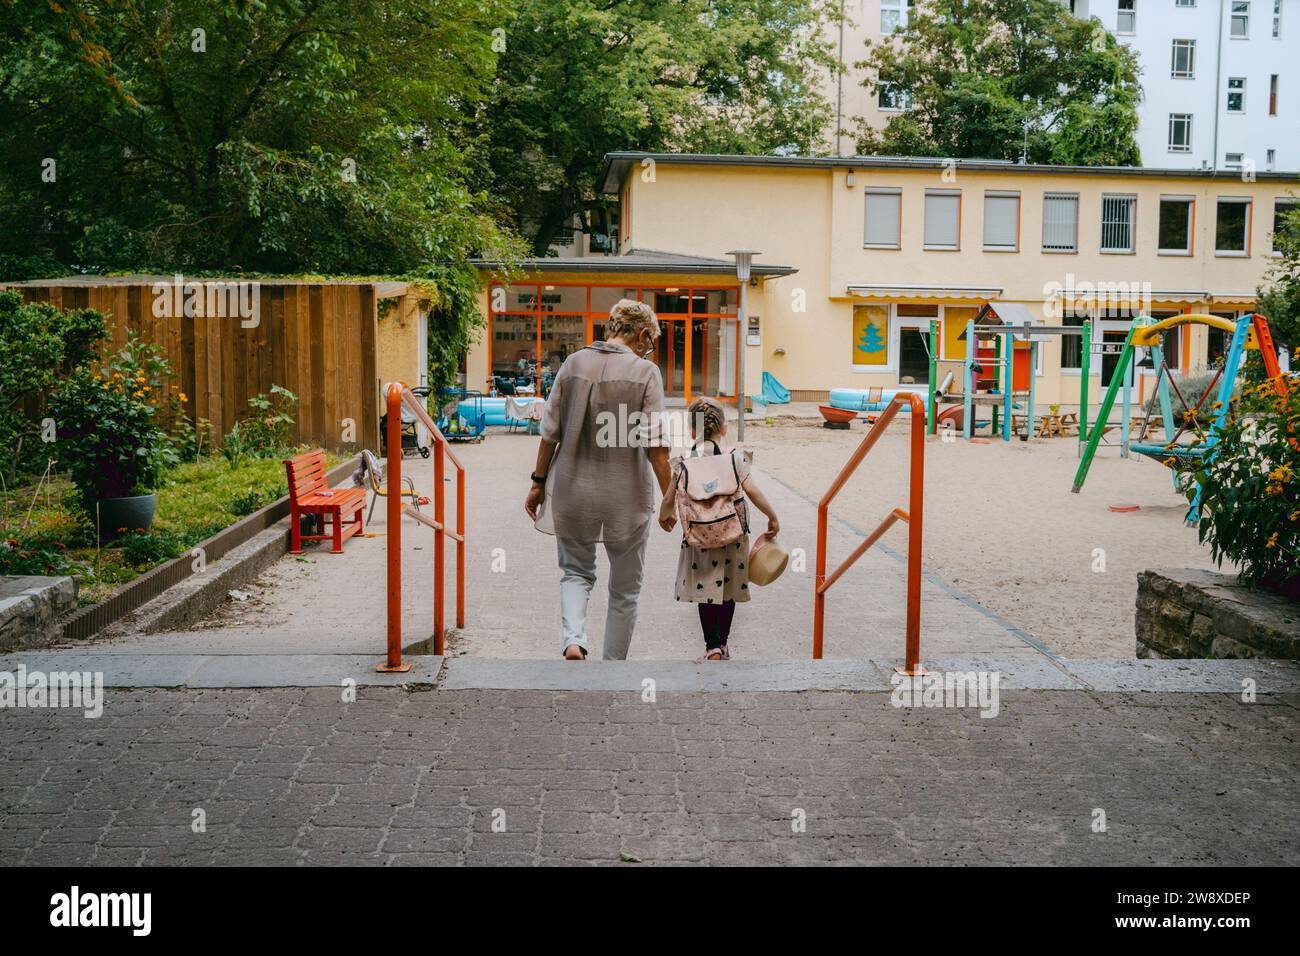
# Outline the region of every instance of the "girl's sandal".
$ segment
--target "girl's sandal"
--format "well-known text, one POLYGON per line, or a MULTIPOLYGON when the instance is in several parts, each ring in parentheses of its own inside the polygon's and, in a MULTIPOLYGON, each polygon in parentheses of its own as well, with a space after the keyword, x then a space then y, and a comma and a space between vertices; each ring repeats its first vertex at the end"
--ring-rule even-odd
POLYGON ((571 661, 583 661, 587 659, 588 654, 587 650, 579 645, 573 644, 566 647, 563 653, 563 659, 571 661), (577 647, 580 652, 581 656, 575 658, 568 655, 568 647, 577 647))
POLYGON ((726 645, 719 646, 721 647, 709 649, 701 659, 701 662, 712 662, 730 660, 729 650, 726 645))

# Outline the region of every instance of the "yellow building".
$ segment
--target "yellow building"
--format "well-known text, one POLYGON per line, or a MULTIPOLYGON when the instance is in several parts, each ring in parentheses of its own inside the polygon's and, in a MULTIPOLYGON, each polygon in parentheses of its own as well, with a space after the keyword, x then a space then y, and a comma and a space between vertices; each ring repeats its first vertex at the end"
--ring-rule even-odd
MULTIPOLYGON (((598 331, 599 316, 619 297, 635 292, 671 322, 659 355, 668 393, 735 393, 735 282, 727 250, 746 247, 761 250, 749 291, 745 394, 759 393, 763 371, 771 372, 800 400, 825 400, 831 388, 903 387, 925 390, 929 359, 923 334, 935 320, 941 329, 940 358, 965 357, 962 329, 984 303, 1019 303, 1046 325, 1079 325, 1089 317, 1105 339, 1122 339, 1133 315, 1209 312, 1232 317, 1249 310, 1273 256, 1271 238, 1279 213, 1295 200, 1295 174, 1258 173, 1249 181, 1222 172, 1020 165, 1005 162, 874 157, 830 158, 617 153, 607 156, 601 184, 620 201, 619 256, 577 261, 533 259, 519 288, 490 287, 483 295, 490 333, 469 358, 470 387, 504 365, 541 355, 543 368, 598 331)), ((1040 402, 1078 402, 1080 338, 1053 336, 1040 350, 1036 383, 1040 402)), ((1226 348, 1220 332, 1200 326, 1176 330, 1165 344, 1170 365, 1189 372, 1207 365, 1226 348)), ((1114 357, 1093 362, 1093 402, 1107 383, 1114 357)))

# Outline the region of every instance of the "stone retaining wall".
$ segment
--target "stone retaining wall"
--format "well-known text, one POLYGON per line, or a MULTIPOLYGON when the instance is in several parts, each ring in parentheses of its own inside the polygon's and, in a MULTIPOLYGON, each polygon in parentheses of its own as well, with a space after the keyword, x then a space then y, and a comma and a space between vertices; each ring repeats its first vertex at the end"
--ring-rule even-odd
POLYGON ((39 576, 0 576, 0 651, 13 650, 44 646, 57 642, 61 636, 60 618, 77 606, 78 585, 73 578, 64 576, 53 577, 39 576))
POLYGON ((1148 570, 1139 573, 1135 628, 1138 658, 1237 658, 1300 659, 1300 605, 1270 593, 1251 590, 1240 584, 1235 576, 1199 570, 1148 570))

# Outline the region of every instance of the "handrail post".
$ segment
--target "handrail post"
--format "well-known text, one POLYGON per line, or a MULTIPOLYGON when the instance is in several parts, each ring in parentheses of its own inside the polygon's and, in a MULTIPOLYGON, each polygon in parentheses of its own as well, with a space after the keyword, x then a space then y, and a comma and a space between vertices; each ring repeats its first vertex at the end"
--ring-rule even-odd
POLYGON ((387 545, 387 660, 375 666, 378 672, 408 672, 413 665, 402 661, 401 618, 401 495, 392 491, 401 489, 401 409, 403 385, 395 382, 388 387, 386 430, 388 455, 386 481, 390 493, 386 495, 387 545))
POLYGON ((814 630, 813 659, 820 660, 823 655, 823 636, 825 605, 825 595, 822 589, 826 576, 826 548, 828 513, 828 502, 821 502, 818 508, 817 539, 816 548, 814 598, 814 630))
POLYGON ((920 630, 923 514, 924 504, 924 454, 925 440, 924 429, 918 422, 919 399, 912 395, 912 429, 910 459, 908 527, 909 531, 907 588, 906 593, 906 638, 905 667, 900 672, 910 676, 925 672, 920 666, 920 630))
POLYGON ((456 530, 458 537, 456 544, 457 596, 456 623, 457 629, 463 629, 465 625, 465 503, 466 494, 464 470, 458 467, 457 482, 457 521, 456 530))
POLYGON ((439 525, 435 532, 434 630, 434 653, 441 656, 444 652, 444 587, 445 567, 444 563, 445 527, 445 502, 444 479, 445 474, 444 445, 440 435, 434 435, 435 450, 434 459, 435 468, 434 483, 435 519, 439 525))

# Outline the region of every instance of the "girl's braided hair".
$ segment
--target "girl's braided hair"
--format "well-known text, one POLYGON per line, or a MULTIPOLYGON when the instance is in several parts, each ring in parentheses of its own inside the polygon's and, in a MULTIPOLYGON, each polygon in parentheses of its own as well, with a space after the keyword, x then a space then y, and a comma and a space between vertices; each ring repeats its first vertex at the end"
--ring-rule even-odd
POLYGON ((725 413, 721 404, 715 399, 708 397, 701 397, 693 401, 688 410, 690 421, 697 436, 703 440, 712 439, 723 430, 725 419, 725 413))

